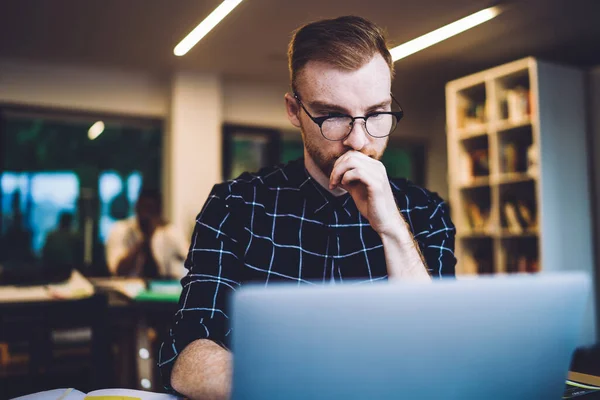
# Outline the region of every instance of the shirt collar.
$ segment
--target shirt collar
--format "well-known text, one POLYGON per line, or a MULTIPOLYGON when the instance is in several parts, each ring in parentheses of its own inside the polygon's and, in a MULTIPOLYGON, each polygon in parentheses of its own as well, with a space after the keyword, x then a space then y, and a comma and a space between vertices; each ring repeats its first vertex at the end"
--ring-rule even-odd
POLYGON ((307 201, 307 205, 310 211, 316 214, 323 212, 323 210, 333 207, 334 210, 338 210, 351 216, 356 215, 357 211, 356 207, 349 193, 336 197, 334 196, 319 184, 308 172, 305 167, 303 157, 287 164, 284 170, 291 186, 299 188, 301 193, 307 201))

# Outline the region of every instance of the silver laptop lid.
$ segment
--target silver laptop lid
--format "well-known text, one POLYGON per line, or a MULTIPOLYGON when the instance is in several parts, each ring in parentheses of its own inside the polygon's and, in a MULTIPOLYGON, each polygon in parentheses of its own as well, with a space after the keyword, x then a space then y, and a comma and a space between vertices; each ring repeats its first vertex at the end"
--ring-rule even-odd
POLYGON ((382 283, 328 286, 294 286, 244 287, 233 296, 232 347, 234 356, 233 399, 443 399, 543 399, 560 398, 571 356, 576 346, 590 283, 584 274, 568 274, 482 278, 471 280, 440 281, 429 284, 405 283, 398 284, 382 283))

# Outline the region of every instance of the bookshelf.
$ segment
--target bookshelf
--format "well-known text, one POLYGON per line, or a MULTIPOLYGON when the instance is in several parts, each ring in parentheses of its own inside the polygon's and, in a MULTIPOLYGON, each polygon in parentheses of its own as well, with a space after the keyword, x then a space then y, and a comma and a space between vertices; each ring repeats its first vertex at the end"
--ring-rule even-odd
POLYGON ((579 270, 593 271, 591 213, 586 143, 584 73, 579 70, 543 62, 533 58, 526 58, 449 82, 446 86, 446 98, 449 175, 449 197, 452 215, 457 228, 456 250, 458 275, 521 273, 548 271, 579 270))

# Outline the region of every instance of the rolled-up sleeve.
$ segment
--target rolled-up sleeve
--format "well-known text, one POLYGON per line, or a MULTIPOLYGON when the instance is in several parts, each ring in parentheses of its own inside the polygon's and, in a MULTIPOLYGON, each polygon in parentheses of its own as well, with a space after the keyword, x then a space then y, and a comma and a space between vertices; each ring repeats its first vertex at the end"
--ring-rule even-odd
POLYGON ((209 197, 197 218, 187 258, 185 262, 188 273, 181 281, 182 289, 178 310, 174 316, 168 339, 161 345, 158 362, 165 388, 171 390, 170 381, 172 369, 177 357, 186 346, 197 339, 209 339, 225 347, 226 338, 230 332, 226 305, 230 294, 240 286, 241 263, 240 259, 243 255, 240 250, 239 235, 235 233, 240 224, 238 211, 234 217, 233 207, 228 200, 231 198, 227 184, 214 185, 209 197))
POLYGON ((429 215, 429 232, 424 241, 423 255, 427 264, 430 275, 435 278, 451 277, 455 276, 455 268, 457 260, 454 253, 456 229, 451 220, 448 205, 440 197, 432 193, 427 211, 429 215))
POLYGON ((129 248, 126 241, 127 225, 126 221, 116 221, 114 224, 108 236, 105 248, 107 265, 110 272, 113 276, 117 274, 117 268, 120 260, 128 254, 129 248))

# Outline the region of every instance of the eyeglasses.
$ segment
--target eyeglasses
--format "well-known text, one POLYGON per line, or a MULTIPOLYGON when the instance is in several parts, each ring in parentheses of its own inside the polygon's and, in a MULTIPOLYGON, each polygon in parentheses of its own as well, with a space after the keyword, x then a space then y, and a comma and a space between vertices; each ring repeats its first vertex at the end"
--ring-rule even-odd
POLYGON ((364 120, 365 129, 370 136, 377 138, 383 138, 388 136, 395 130, 398 123, 402 118, 404 114, 397 100, 390 94, 394 102, 400 109, 400 111, 389 111, 373 112, 363 116, 353 117, 349 115, 338 113, 329 113, 329 115, 320 117, 313 117, 306 108, 296 93, 294 93, 294 97, 311 120, 318 125, 324 138, 331 141, 341 141, 347 138, 352 131, 354 123, 358 119, 364 120))

